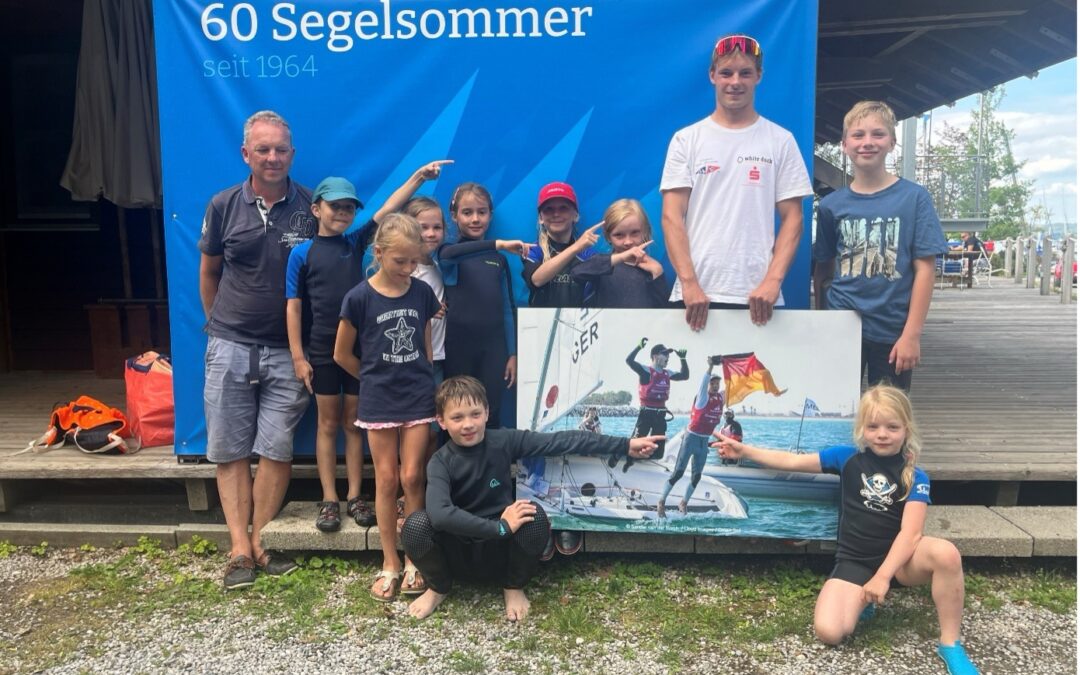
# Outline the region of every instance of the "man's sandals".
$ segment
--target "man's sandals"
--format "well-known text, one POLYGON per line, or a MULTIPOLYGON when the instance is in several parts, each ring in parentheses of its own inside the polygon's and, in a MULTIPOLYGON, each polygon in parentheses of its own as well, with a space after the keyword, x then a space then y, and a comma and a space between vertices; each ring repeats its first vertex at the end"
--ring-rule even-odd
POLYGON ((378 587, 378 592, 374 585, 369 591, 370 596, 378 602, 387 603, 393 602, 400 590, 403 572, 383 569, 376 576, 375 581, 377 585, 381 579, 382 583, 378 587))

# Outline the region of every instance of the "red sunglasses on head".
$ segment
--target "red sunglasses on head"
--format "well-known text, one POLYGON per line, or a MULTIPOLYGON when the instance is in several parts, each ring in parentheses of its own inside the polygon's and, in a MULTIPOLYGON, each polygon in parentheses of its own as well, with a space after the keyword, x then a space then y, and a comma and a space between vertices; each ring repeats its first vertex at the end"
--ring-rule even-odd
POLYGON ((734 35, 724 37, 718 40, 714 48, 714 55, 718 57, 729 54, 737 50, 747 55, 758 57, 762 55, 762 51, 760 45, 754 38, 743 35, 734 35))

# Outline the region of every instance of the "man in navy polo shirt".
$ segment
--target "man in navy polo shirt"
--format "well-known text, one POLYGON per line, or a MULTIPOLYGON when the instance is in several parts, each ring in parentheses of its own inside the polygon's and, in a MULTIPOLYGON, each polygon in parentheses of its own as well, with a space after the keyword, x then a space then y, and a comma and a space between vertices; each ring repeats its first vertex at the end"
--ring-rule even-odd
POLYGON ((278 513, 290 479, 293 433, 310 400, 304 385, 295 375, 288 346, 285 318, 285 273, 290 249, 314 235, 316 226, 311 209, 311 190, 292 181, 288 176, 295 152, 288 123, 274 111, 259 111, 245 122, 241 156, 252 172, 248 179, 215 195, 206 209, 199 246, 201 253, 199 281, 208 337, 205 374, 204 405, 207 427, 207 458, 217 465, 217 484, 231 539, 230 559, 223 578, 226 590, 253 585, 257 570, 273 575, 287 574, 297 567, 291 560, 265 550, 259 541, 262 528, 278 513), (261 458, 253 481, 249 462, 253 453, 261 458))

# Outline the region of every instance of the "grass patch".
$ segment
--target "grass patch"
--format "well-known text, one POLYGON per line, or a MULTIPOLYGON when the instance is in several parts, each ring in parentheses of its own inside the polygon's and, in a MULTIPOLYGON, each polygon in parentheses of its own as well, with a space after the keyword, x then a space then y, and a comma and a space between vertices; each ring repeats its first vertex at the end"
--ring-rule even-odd
MULTIPOLYGON (((402 615, 400 603, 388 607, 367 595, 380 563, 375 557, 311 556, 291 575, 275 578, 260 575, 253 589, 226 594, 219 580, 224 559, 207 540, 194 540, 175 551, 164 551, 154 540, 145 540, 100 562, 104 554, 86 550, 98 562, 85 563, 63 576, 20 586, 1 598, 10 611, 0 618, 0 635, 16 636, 0 640, 0 654, 19 654, 21 671, 35 671, 64 663, 74 652, 90 653, 99 636, 118 623, 117 614, 135 624, 150 613, 167 614, 193 623, 232 612, 262 620, 267 637, 315 642, 335 640, 356 628, 365 642, 376 643, 394 631, 415 630, 420 637, 465 627, 505 625, 501 592, 494 587, 460 584, 437 613, 420 624, 402 615)), ((531 663, 528 672, 556 671, 594 649, 614 649, 631 663, 637 658, 654 659, 674 672, 693 665, 701 654, 725 650, 738 643, 743 653, 767 659, 777 641, 794 636, 811 643, 814 601, 825 578, 820 565, 794 558, 698 559, 686 556, 628 560, 612 556, 583 557, 546 564, 529 588, 533 614, 523 629, 500 637, 499 646, 531 663)), ((966 572, 967 598, 988 609, 1021 602, 1062 614, 1076 611, 1075 562, 1011 561, 975 561, 966 572)), ((938 630, 932 601, 926 587, 891 592, 887 604, 853 636, 853 647, 889 656, 898 639, 932 639, 938 630)), ((481 655, 464 642, 457 651, 430 660, 426 666, 460 673, 485 672, 489 669, 481 655)), ((64 554, 54 549, 45 551, 50 558, 64 554)), ((21 548, 6 555, 28 555, 21 548)))

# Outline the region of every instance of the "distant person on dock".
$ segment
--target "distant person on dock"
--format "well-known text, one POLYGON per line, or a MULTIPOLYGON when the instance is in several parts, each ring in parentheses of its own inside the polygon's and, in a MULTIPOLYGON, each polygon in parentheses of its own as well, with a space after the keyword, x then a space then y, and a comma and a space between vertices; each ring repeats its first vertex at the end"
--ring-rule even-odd
POLYGON ((966 252, 982 253, 984 250, 984 244, 975 233, 964 232, 960 235, 963 241, 963 250, 966 252))
POLYGON ((835 567, 818 595, 814 615, 814 630, 819 641, 836 646, 855 631, 857 624, 873 615, 875 605, 883 603, 891 588, 929 585, 938 616, 940 635, 936 650, 951 675, 978 675, 960 641, 965 588, 961 556, 952 542, 923 534, 930 497, 930 479, 917 465, 922 444, 908 397, 898 388, 880 384, 864 392, 854 421, 854 445, 831 447, 817 453, 799 454, 787 451, 756 448, 717 434, 714 445, 724 458, 747 458, 765 467, 779 470, 839 474, 841 488, 839 521, 835 567))
POLYGON ((466 375, 444 380, 435 394, 436 419, 451 439, 429 461, 426 507, 408 516, 401 532, 405 550, 428 582, 428 590, 409 606, 409 614, 421 620, 432 614, 450 592, 456 579, 467 578, 498 582, 503 588, 506 618, 514 622, 526 618, 530 605, 523 589, 535 573, 550 534, 550 524, 545 511, 532 501, 514 499, 515 480, 510 466, 521 458, 570 454, 625 455, 643 460, 650 456, 661 436, 628 439, 578 431, 542 433, 512 429, 485 429, 489 412, 486 390, 479 381, 466 375))
POLYGON ((876 101, 857 102, 844 118, 842 148, 852 162, 854 177, 850 185, 823 197, 818 208, 814 279, 818 298, 826 297, 825 308, 855 310, 862 318, 861 364, 869 387, 883 381, 910 391, 912 372, 921 360, 921 336, 930 304, 935 275, 935 257, 947 251, 947 244, 930 195, 924 187, 887 172, 886 157, 896 147, 895 116, 889 105, 876 101), (867 265, 869 258, 885 262, 870 269, 867 265), (832 280, 826 295, 823 290, 828 279, 832 280))
POLYGON ((241 156, 251 170, 248 179, 213 196, 207 208, 198 245, 200 250, 199 289, 209 337, 206 349, 204 399, 207 435, 207 459, 216 464, 217 484, 231 542, 224 580, 226 590, 253 586, 257 570, 272 575, 287 574, 297 568, 290 558, 264 550, 260 532, 278 513, 291 476, 294 431, 311 399, 303 381, 295 376, 286 328, 285 297, 286 266, 291 250, 316 234, 316 221, 312 213, 312 191, 288 178, 295 152, 288 123, 275 112, 264 110, 251 115, 244 124, 241 156), (251 456, 260 456, 254 480, 251 473, 251 456))

